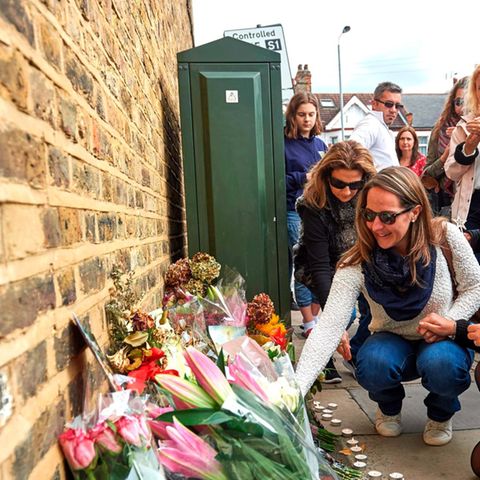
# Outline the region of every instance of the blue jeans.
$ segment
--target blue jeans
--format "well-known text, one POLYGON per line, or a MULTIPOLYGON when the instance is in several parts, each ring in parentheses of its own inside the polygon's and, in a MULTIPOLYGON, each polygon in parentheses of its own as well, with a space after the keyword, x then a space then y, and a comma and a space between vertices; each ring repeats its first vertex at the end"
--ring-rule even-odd
POLYGON ((358 298, 359 314, 360 312, 359 324, 357 330, 355 334, 350 340, 350 345, 353 363, 356 365, 356 357, 358 352, 360 348, 366 340, 370 335, 369 326, 371 319, 371 315, 369 305, 362 293, 358 298))
MULTIPOLYGON (((292 248, 298 242, 301 224, 301 220, 297 212, 287 211, 287 224, 288 234, 289 256, 289 279, 291 279, 293 270, 292 248)), ((313 303, 319 303, 318 300, 306 286, 295 280, 294 282, 295 298, 296 302, 299 307, 307 307, 313 303)))
POLYGON ((402 382, 412 380, 420 377, 422 384, 429 392, 423 403, 427 406, 428 417, 434 421, 443 422, 448 420, 461 408, 458 396, 468 388, 471 382, 470 369, 473 359, 473 351, 464 349, 450 339, 430 344, 422 340, 410 341, 390 332, 379 332, 372 335, 367 339, 357 354, 357 368, 356 372, 358 383, 369 392, 370 399, 378 403, 380 410, 386 415, 396 415, 400 413, 405 392, 402 382))

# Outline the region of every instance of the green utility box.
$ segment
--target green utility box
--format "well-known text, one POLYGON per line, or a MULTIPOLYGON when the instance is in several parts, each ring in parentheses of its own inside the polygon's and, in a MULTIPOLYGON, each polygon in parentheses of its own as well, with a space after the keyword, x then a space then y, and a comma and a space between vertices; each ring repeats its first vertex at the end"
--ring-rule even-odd
POLYGON ((202 46, 181 52, 177 55, 178 65, 189 253, 204 251, 214 255, 222 265, 227 265, 237 270, 246 280, 248 301, 259 292, 269 293, 281 317, 287 317, 290 309, 290 294, 288 278, 288 250, 286 220, 286 209, 280 59, 280 54, 227 37, 202 46))

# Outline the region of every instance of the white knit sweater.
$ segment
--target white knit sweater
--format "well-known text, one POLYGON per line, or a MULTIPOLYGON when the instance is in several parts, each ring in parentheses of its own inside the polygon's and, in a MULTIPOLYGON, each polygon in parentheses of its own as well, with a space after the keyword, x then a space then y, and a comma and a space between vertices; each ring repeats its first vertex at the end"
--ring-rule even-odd
POLYGON ((334 277, 325 308, 316 327, 314 328, 306 342, 297 367, 296 376, 303 395, 306 394, 336 348, 347 325, 360 292, 364 294, 370 306, 372 318, 369 328, 372 332, 385 331, 391 332, 411 340, 422 338, 415 330, 420 320, 429 313, 435 313, 454 320, 469 319, 480 307, 480 267, 471 248, 461 232, 453 224, 448 224, 446 238, 451 249, 458 294, 457 298, 453 301, 452 284, 447 262, 439 247, 437 247, 436 271, 431 296, 421 313, 411 320, 397 322, 388 316, 382 306, 371 299, 366 292, 361 265, 352 266, 338 269, 334 277))

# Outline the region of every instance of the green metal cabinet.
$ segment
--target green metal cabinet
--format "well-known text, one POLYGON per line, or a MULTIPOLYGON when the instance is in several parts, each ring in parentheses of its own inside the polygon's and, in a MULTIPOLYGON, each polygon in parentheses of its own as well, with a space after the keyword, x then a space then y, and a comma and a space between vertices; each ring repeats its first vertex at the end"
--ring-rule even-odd
POLYGON ((246 279, 248 299, 261 292, 268 292, 281 316, 287 316, 290 305, 290 294, 288 282, 288 253, 286 218, 285 180, 281 91, 280 54, 227 37, 177 54, 178 65, 189 253, 205 251, 215 256, 221 264, 235 268, 246 279))

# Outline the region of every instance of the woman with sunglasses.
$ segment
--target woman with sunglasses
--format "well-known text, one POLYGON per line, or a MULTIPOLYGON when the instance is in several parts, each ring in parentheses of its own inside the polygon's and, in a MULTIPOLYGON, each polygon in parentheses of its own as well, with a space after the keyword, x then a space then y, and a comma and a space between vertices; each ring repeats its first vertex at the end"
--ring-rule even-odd
MULTIPOLYGON (((286 121, 284 143, 285 149, 286 186, 287 204, 287 221, 289 252, 289 280, 292 275, 292 249, 298 240, 301 220, 295 210, 295 202, 302 195, 304 186, 310 174, 310 170, 321 158, 327 150, 326 144, 318 137, 322 130, 318 104, 316 97, 309 93, 301 92, 294 95, 289 102, 286 112, 286 121)), ((294 285, 296 302, 302 314, 305 336, 315 324, 320 307, 317 299, 313 297, 309 289, 295 280, 294 285)))
POLYGON ((418 138, 415 130, 410 126, 402 127, 397 134, 395 141, 395 146, 400 166, 404 166, 412 170, 416 175, 421 176, 426 163, 426 157, 418 151, 419 145, 418 138))
POLYGON ((425 186, 429 191, 429 195, 432 208, 435 215, 439 215, 450 216, 449 212, 454 193, 452 181, 446 177, 444 168, 449 152, 449 144, 451 135, 456 125, 460 120, 463 111, 464 97, 464 91, 468 83, 468 77, 464 77, 456 82, 449 94, 446 100, 443 110, 432 131, 429 141, 427 153, 427 162, 423 174, 422 180, 425 186))
MULTIPOLYGON (((325 306, 338 260, 354 244, 356 237, 354 222, 356 199, 365 182, 376 173, 372 157, 368 150, 355 141, 347 141, 334 144, 322 160, 313 167, 310 178, 306 184, 303 196, 298 199, 296 209, 302 220, 302 227, 299 243, 294 249, 295 253, 294 257, 296 277, 306 279, 310 289, 319 302, 321 307, 325 306)), ((359 347, 369 333, 368 329, 369 317, 368 307, 365 302, 360 307, 361 317, 358 332, 353 343, 359 347)), ((339 383, 341 379, 331 358, 326 366, 324 383, 339 383)))
POLYGON ((326 305, 319 322, 305 344, 297 369, 297 378, 302 392, 306 393, 340 341, 339 351, 348 359, 349 355, 348 337, 344 333, 351 311, 359 294, 363 293, 368 301, 372 317, 369 328, 372 333, 357 353, 357 380, 369 393, 369 397, 378 404, 375 427, 380 435, 393 437, 400 435, 402 430, 400 414, 405 393, 402 382, 421 377, 423 386, 430 392, 425 399, 428 418, 423 435, 424 442, 429 445, 444 445, 452 439, 452 415, 461 408, 457 397, 471 385, 469 371, 474 354, 450 339, 431 343, 426 341, 417 329, 421 320, 433 313, 455 321, 471 317, 480 305, 480 268, 466 239, 456 227, 441 220, 432 221, 432 214, 426 193, 418 177, 406 167, 392 167, 383 170, 366 183, 359 195, 356 212, 357 242, 340 260, 326 305), (447 242, 452 255, 457 294, 454 298, 452 281, 447 261, 440 246, 443 242, 447 242))
POLYGON ((459 226, 470 230, 480 228, 480 156, 478 147, 480 142, 480 65, 478 65, 470 78, 465 99, 465 113, 453 131, 450 144, 449 155, 445 165, 446 175, 456 183, 456 191, 452 206, 452 220, 459 226))

